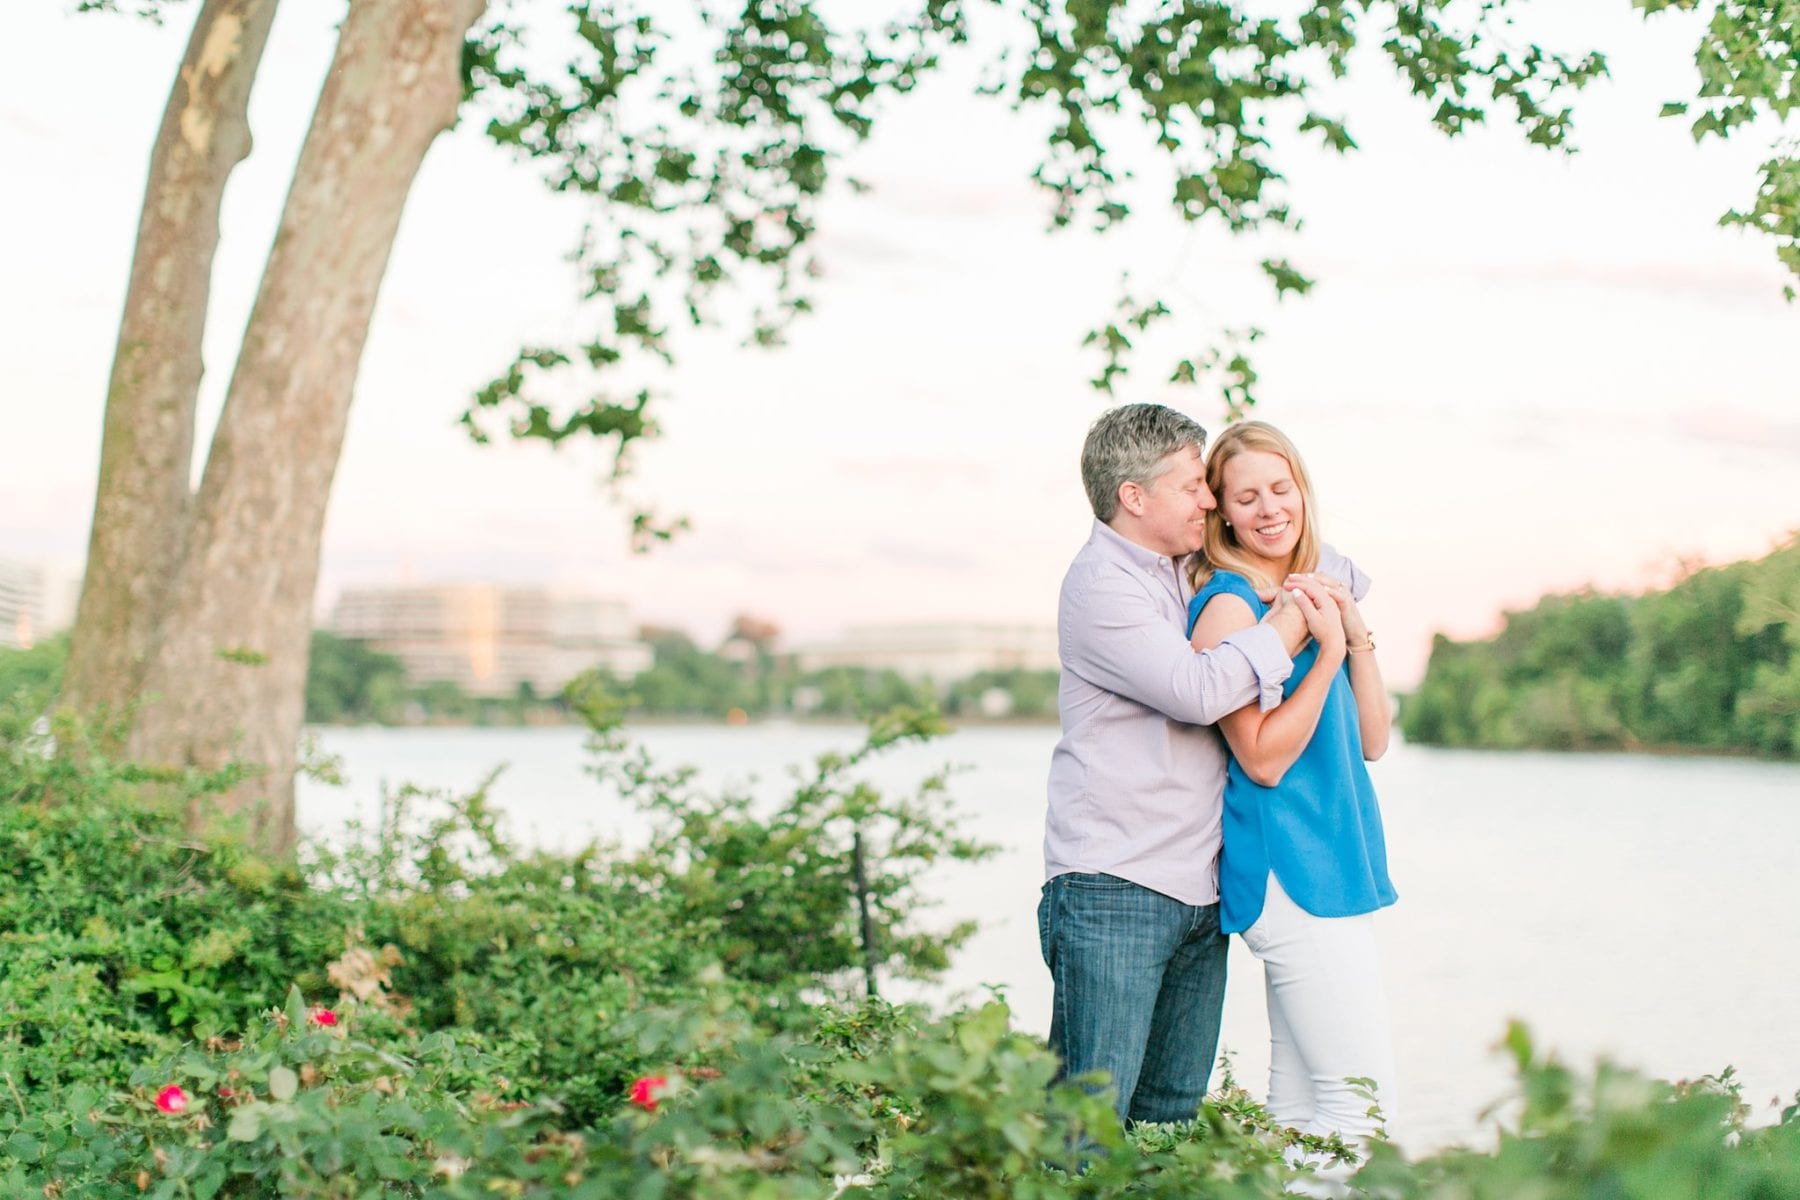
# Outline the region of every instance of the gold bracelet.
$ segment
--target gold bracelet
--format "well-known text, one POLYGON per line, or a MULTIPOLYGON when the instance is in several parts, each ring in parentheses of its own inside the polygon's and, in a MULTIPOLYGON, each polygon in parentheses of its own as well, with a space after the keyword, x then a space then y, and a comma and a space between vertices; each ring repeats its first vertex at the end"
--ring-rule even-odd
POLYGON ((1373 651, 1376 647, 1374 635, 1371 630, 1368 634, 1364 643, 1359 645, 1345 647, 1349 653, 1366 652, 1373 651))

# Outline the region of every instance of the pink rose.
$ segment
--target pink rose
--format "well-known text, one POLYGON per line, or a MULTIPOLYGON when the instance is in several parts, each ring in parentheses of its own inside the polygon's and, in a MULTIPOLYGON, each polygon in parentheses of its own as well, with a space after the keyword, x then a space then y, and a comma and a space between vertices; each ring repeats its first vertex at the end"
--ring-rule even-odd
POLYGON ((657 1108, 659 1095, 667 1086, 668 1081, 665 1075, 641 1076, 632 1083, 629 1098, 631 1103, 653 1113, 657 1108))

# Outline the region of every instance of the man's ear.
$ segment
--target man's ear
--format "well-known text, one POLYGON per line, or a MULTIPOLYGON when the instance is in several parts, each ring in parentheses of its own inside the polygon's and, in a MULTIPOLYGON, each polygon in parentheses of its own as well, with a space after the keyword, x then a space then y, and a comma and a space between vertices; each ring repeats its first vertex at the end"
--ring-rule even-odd
POLYGON ((1120 485, 1118 495, 1119 505, 1134 516, 1143 516, 1145 509, 1145 495, 1143 486, 1135 481, 1126 481, 1120 485))

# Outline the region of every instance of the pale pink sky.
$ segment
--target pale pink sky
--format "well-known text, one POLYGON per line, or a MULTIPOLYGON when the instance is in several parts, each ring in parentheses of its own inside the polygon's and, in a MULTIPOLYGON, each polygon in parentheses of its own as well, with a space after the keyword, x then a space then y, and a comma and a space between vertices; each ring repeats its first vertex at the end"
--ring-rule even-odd
MULTIPOLYGON (((401 578, 537 581, 622 595, 642 616, 716 634, 735 611, 767 613, 800 639, 856 622, 951 618, 1053 622, 1056 585, 1088 522, 1074 463, 1084 429, 1106 403, 1088 388, 1080 335, 1110 309, 1120 271, 1185 306, 1196 324, 1171 330, 1118 397, 1178 402, 1216 426, 1210 401, 1154 382, 1208 322, 1261 324, 1262 416, 1292 433, 1318 477, 1324 532, 1377 578, 1368 608, 1395 683, 1416 679, 1434 629, 1476 634, 1547 589, 1656 584, 1683 558, 1717 561, 1761 552, 1800 523, 1800 421, 1794 367, 1800 310, 1783 304, 1771 247, 1713 226, 1719 212, 1748 200, 1766 139, 1700 148, 1655 109, 1687 88, 1692 34, 1677 18, 1646 30, 1624 4, 1559 4, 1531 36, 1609 50, 1616 78, 1581 99, 1578 158, 1551 159, 1497 128, 1449 144, 1427 130, 1422 108, 1385 79, 1345 88, 1339 102, 1364 150, 1343 161, 1306 152, 1285 159, 1306 232, 1252 246, 1162 216, 1156 188, 1146 187, 1133 229, 1104 238, 1044 234, 1046 207, 1027 185, 1034 127, 970 92, 970 71, 954 70, 899 106, 854 164, 875 194, 831 200, 821 214, 827 277, 810 317, 779 353, 741 350, 729 334, 683 336, 680 368, 660 381, 665 440, 642 451, 633 494, 692 517, 696 531, 646 559, 626 553, 622 514, 598 486, 604 459, 590 447, 471 446, 452 425, 463 399, 526 341, 583 332, 561 257, 579 217, 465 128, 435 146, 412 197, 370 340, 326 538, 322 604, 343 584, 401 578), (1273 306, 1252 265, 1272 246, 1321 278, 1312 297, 1273 306)), ((25 57, 0 83, 0 161, 10 182, 0 234, 0 372, 10 395, 0 447, 0 555, 76 568, 85 544, 106 377, 150 143, 191 13, 179 9, 166 29, 35 6, 14 15, 25 57)), ((229 193, 209 339, 208 401, 216 409, 341 5, 285 7, 252 106, 257 148, 229 193)))

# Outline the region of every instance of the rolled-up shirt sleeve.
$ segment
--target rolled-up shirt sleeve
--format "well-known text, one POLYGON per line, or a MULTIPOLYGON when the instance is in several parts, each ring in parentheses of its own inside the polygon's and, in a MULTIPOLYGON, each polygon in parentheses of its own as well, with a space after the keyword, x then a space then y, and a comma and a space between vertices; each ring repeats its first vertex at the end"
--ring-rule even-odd
POLYGON ((1259 683, 1258 697, 1259 709, 1265 712, 1278 706, 1283 698, 1283 685, 1292 672, 1293 663, 1278 633, 1272 627, 1259 623, 1237 631, 1223 638, 1219 647, 1231 646, 1239 650, 1250 663, 1259 683))
POLYGON ((1253 701, 1266 710, 1281 701, 1281 686, 1292 671, 1292 663, 1275 631, 1263 625, 1235 632, 1212 650, 1195 652, 1178 627, 1162 614, 1141 583, 1122 570, 1098 570, 1067 596, 1061 620, 1063 665, 1089 682, 1188 724, 1209 725, 1253 701))

